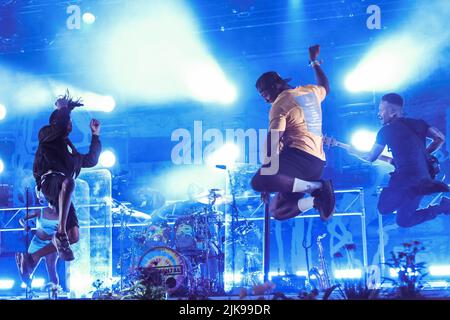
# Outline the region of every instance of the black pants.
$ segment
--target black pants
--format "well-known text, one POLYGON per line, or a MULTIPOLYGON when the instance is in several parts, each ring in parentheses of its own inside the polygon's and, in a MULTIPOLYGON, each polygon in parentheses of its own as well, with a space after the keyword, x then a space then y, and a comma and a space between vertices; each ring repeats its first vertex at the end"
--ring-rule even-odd
POLYGON ((261 169, 257 171, 253 178, 251 183, 254 190, 260 192, 280 192, 283 199, 299 199, 303 197, 304 193, 292 193, 292 184, 286 184, 286 179, 283 177, 297 178, 308 181, 316 181, 321 179, 325 165, 325 162, 318 158, 304 151, 294 148, 285 147, 279 155, 279 167, 277 173, 273 175, 267 175, 261 174, 261 169))
POLYGON ((396 221, 399 226, 405 228, 414 226, 433 219, 440 213, 440 206, 431 206, 427 208, 418 210, 417 209, 424 196, 415 192, 415 189, 423 179, 431 179, 429 176, 425 175, 416 176, 412 174, 402 174, 392 173, 388 186, 382 190, 378 203, 378 209, 381 214, 389 214, 397 211, 396 221))

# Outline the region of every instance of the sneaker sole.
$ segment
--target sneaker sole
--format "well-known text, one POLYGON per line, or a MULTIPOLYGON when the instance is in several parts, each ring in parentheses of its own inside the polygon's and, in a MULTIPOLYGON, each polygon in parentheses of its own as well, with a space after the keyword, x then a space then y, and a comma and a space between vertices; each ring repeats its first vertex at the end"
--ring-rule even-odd
POLYGON ((329 203, 330 208, 326 213, 324 210, 320 210, 321 214, 321 219, 324 221, 328 221, 332 217, 335 210, 335 197, 333 185, 331 180, 328 180, 326 184, 326 191, 322 190, 321 194, 322 196, 325 192, 327 194, 327 198, 329 197, 331 201, 330 205, 329 203))

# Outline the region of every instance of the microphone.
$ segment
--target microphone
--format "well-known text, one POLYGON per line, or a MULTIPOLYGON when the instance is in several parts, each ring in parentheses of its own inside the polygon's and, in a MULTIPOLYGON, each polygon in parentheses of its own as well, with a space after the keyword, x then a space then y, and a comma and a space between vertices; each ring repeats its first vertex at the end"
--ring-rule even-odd
POLYGON ((216 165, 215 167, 219 169, 221 169, 226 170, 227 168, 227 166, 225 165, 216 165))

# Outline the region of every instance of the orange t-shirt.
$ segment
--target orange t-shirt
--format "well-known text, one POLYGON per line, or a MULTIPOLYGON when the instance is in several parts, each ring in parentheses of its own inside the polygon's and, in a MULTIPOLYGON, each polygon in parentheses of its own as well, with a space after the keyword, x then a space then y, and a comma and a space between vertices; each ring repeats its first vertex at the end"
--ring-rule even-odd
POLYGON ((325 161, 325 154, 323 149, 322 132, 322 113, 321 104, 326 96, 326 91, 324 87, 316 85, 306 85, 283 91, 273 103, 269 113, 269 130, 284 131, 281 141, 281 145, 299 149, 308 153, 324 161, 325 161))

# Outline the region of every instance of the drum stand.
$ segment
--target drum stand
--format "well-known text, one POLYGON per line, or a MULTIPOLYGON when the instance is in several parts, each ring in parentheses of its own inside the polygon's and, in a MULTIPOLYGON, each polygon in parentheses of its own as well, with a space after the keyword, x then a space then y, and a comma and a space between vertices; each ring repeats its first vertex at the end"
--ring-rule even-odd
MULTIPOLYGON (((126 217, 126 214, 130 212, 130 209, 123 204, 119 202, 118 201, 118 205, 120 208, 120 221, 119 244, 119 258, 120 278, 120 291, 124 290, 123 289, 124 271, 125 273, 124 261, 125 257, 124 244, 124 240, 126 236, 126 234, 128 223, 130 216, 126 217), (125 219, 128 218, 127 220, 125 219)), ((134 267, 134 260, 132 263, 134 267)), ((134 255, 132 258, 134 259, 134 255)))
MULTIPOLYGON (((217 230, 215 231, 215 235, 211 235, 208 230, 208 237, 206 242, 207 244, 205 262, 206 271, 206 275, 208 283, 207 293, 208 295, 212 293, 220 294, 224 294, 224 261, 223 242, 222 231, 223 223, 219 217, 217 224, 217 230), (217 272, 216 279, 211 279, 210 257, 211 249, 212 244, 217 250, 218 268, 217 272), (216 236, 217 240, 215 244, 214 236, 216 236), (214 289, 214 283, 217 286, 214 289)), ((206 215, 207 219, 214 214, 215 213, 214 206, 217 199, 221 196, 216 194, 216 190, 211 188, 209 196, 209 201, 208 205, 206 209, 206 215)), ((207 220, 207 225, 210 222, 207 220)), ((206 279, 202 279, 203 281, 206 279)))
MULTIPOLYGON (((26 209, 25 228, 26 232, 25 237, 25 251, 28 252, 28 248, 30 244, 29 237, 29 191, 29 187, 26 187, 26 209)), ((32 278, 34 277, 30 277, 25 283, 26 287, 25 299, 27 300, 31 300, 33 296, 32 289, 32 278)))

